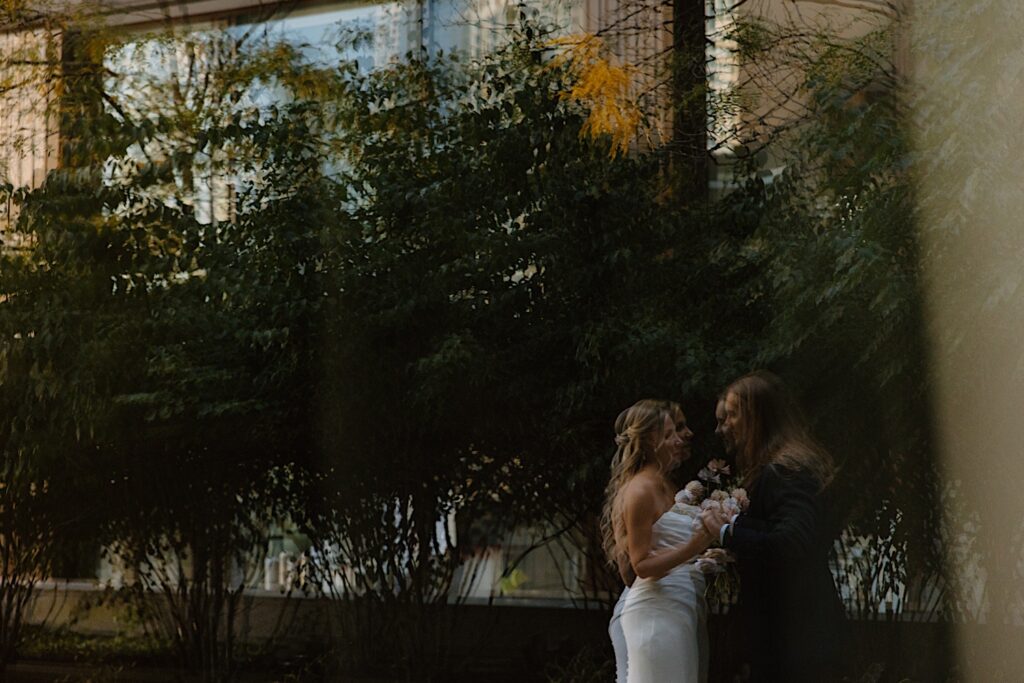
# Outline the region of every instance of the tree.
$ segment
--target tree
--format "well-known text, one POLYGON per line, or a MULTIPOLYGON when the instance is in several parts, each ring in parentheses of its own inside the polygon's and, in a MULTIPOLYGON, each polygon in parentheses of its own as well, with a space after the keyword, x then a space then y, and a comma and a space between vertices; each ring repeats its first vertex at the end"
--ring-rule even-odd
MULTIPOLYGON (((309 454, 318 339, 315 326, 322 295, 316 262, 322 249, 317 208, 330 198, 317 157, 306 152, 311 118, 307 104, 268 109, 244 105, 245 99, 273 69, 266 62, 291 58, 221 36, 197 35, 184 44, 193 57, 181 66, 194 81, 173 70, 111 85, 104 64, 86 58, 109 51, 109 33, 81 34, 64 52, 76 70, 62 102, 65 159, 40 188, 18 193, 19 219, 13 230, 29 248, 6 256, 2 310, 10 371, 5 395, 28 413, 43 478, 60 472, 69 453, 78 454, 93 503, 89 517, 95 532, 134 574, 125 589, 152 626, 176 646, 182 666, 210 680, 230 679, 238 662, 234 641, 243 589, 253 583, 252 566, 261 569, 271 522, 287 515, 309 454), (234 202, 205 216, 196 202, 196 186, 219 182, 235 186, 234 202), (231 222, 218 222, 216 211, 232 211, 231 222)), ((167 43, 141 41, 132 55, 151 67, 167 43)), ((129 59, 115 66, 140 66, 129 59)))
MULTIPOLYGON (((331 83, 334 145, 344 153, 337 180, 347 190, 335 235, 337 308, 331 312, 322 444, 332 487, 322 497, 328 519, 315 518, 308 533, 323 540, 323 555, 347 567, 351 575, 336 578, 351 602, 378 617, 386 606, 426 616, 408 629, 420 634, 441 618, 455 566, 488 532, 488 522, 500 529, 544 521, 560 530, 592 534, 605 483, 610 426, 617 412, 643 394, 709 393, 737 369, 734 356, 714 352, 717 336, 729 331, 735 344, 746 338, 737 318, 724 325, 704 313, 721 302, 727 276, 719 264, 704 261, 711 238, 691 215, 660 203, 660 161, 655 155, 609 156, 607 138, 580 137, 588 108, 566 97, 577 77, 568 61, 546 62, 551 43, 526 27, 508 46, 477 62, 463 63, 456 56, 408 62, 370 73, 343 69, 331 83), (454 511, 459 521, 457 535, 437 523, 454 511)), ((424 671, 426 647, 408 654, 404 665, 424 671)), ((377 636, 371 642, 390 644, 397 638, 377 636)))

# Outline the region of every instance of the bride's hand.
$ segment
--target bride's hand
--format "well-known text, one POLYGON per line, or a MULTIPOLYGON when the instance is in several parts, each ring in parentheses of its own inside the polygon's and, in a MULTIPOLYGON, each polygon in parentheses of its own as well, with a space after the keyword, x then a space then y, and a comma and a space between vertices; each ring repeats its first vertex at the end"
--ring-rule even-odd
POLYGON ((698 524, 700 525, 695 525, 695 529, 693 535, 695 541, 704 549, 710 546, 714 542, 715 538, 707 527, 705 523, 698 524))
POLYGON ((704 527, 716 541, 720 536, 722 526, 728 522, 728 518, 723 511, 716 509, 708 509, 701 513, 700 518, 704 527))

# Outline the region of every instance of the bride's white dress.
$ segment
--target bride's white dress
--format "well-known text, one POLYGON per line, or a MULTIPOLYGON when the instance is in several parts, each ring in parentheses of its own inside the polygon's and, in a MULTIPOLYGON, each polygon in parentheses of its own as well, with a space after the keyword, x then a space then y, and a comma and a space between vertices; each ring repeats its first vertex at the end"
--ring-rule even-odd
MULTIPOLYGON (((704 683, 707 678, 707 645, 705 589, 705 578, 691 561, 675 568, 661 579, 636 579, 622 606, 621 623, 626 642, 628 657, 628 683, 704 683)), ((700 510, 692 506, 677 504, 654 523, 651 548, 655 551, 680 545, 689 540, 693 530, 693 520, 700 510)))

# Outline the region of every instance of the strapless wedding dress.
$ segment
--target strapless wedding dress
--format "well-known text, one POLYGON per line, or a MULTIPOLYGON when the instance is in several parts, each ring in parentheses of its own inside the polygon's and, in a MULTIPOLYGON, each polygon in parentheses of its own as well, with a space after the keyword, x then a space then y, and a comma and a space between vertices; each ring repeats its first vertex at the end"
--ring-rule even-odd
POLYGON ((626 641, 621 621, 622 611, 628 596, 630 588, 625 586, 613 609, 613 613, 609 625, 609 636, 612 643, 615 658, 616 672, 616 683, 627 683, 628 662, 626 641))
MULTIPOLYGON (((676 567, 661 579, 636 579, 622 605, 621 622, 626 642, 628 658, 628 683, 704 683, 707 678, 708 643, 706 625, 705 579, 692 561, 676 567)), ((677 504, 654 523, 652 538, 652 550, 657 551, 681 545, 689 540, 700 508, 677 504)))

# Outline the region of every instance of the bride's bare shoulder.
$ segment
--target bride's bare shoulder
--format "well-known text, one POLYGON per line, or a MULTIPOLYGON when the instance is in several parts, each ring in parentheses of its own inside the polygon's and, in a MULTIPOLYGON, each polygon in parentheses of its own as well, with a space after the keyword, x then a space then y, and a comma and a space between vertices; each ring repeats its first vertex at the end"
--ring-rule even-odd
POLYGON ((662 492, 663 488, 663 483, 656 477, 646 472, 640 472, 633 477, 626 485, 623 490, 624 501, 627 505, 631 502, 637 502, 641 500, 652 499, 657 499, 662 492))

